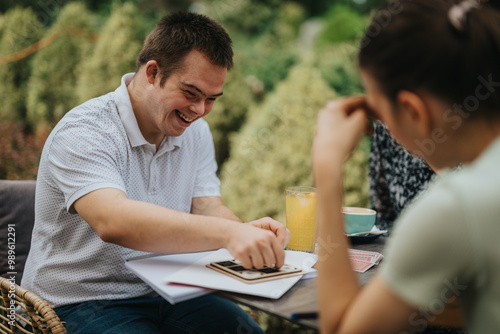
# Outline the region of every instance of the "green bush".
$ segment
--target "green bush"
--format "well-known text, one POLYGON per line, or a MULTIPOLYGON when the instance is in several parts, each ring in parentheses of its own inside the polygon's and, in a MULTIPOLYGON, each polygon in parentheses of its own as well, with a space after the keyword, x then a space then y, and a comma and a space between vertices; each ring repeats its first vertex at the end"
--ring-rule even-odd
POLYGON ((28 96, 27 103, 28 111, 27 118, 32 128, 45 124, 49 125, 55 123, 68 111, 78 104, 77 92, 75 88, 75 84, 81 74, 81 61, 89 57, 94 45, 92 41, 97 28, 97 18, 87 10, 83 4, 78 2, 73 2, 66 5, 61 11, 52 27, 47 31, 46 36, 58 33, 65 33, 52 44, 37 52, 33 60, 33 71, 28 84, 28 96))
MULTIPOLYGON (((222 169, 221 175, 223 200, 238 216, 247 221, 265 216, 270 216, 280 221, 285 222, 284 207, 284 190, 287 186, 298 185, 309 186, 313 184, 310 163, 310 152, 317 113, 328 99, 333 98, 337 95, 320 75, 319 68, 303 63, 292 68, 287 79, 277 85, 276 91, 267 96, 262 104, 252 106, 248 111, 247 120, 233 140, 229 157, 222 169)), ((369 207, 368 184, 369 137, 364 137, 346 162, 344 169, 343 185, 344 205, 369 207)))
POLYGON ((82 73, 77 83, 77 87, 79 102, 83 102, 89 99, 115 90, 120 84, 121 77, 126 73, 135 71, 135 65, 138 54, 142 47, 143 41, 149 29, 139 14, 137 16, 137 9, 132 3, 127 3, 121 6, 114 6, 111 15, 101 30, 97 43, 91 55, 84 60, 81 69, 82 73))
POLYGON ((219 21, 228 29, 230 33, 243 33, 248 36, 255 36, 260 35, 270 28, 276 18, 276 14, 283 2, 279 0, 213 0, 206 2, 203 11, 205 14, 219 21))
POLYGON ((325 24, 325 28, 321 34, 318 42, 323 45, 328 45, 342 42, 355 40, 361 37, 367 22, 366 18, 346 5, 340 5, 334 5, 323 17, 325 24))
MULTIPOLYGON (((361 93, 362 89, 355 63, 357 28, 363 18, 346 7, 337 6, 326 15, 328 27, 316 47, 314 56, 306 61, 296 43, 299 28, 306 16, 304 8, 295 2, 235 0, 208 1, 206 14, 222 22, 232 36, 235 46, 235 68, 228 73, 224 93, 207 119, 212 129, 221 174, 223 199, 242 219, 249 220, 269 215, 284 222, 284 188, 291 185, 312 185, 310 166, 310 149, 317 112, 330 97, 361 93), (344 15, 353 22, 344 21, 344 15)), ((78 2, 71 2, 63 8, 48 32, 38 21, 32 10, 15 8, 0 17, 0 57, 13 54, 60 30, 68 32, 75 26, 89 32, 96 32, 97 20, 104 22, 94 45, 86 34, 71 34, 61 37, 50 45, 29 56, 0 67, 0 121, 0 178, 34 178, 45 135, 43 124, 51 125, 73 106, 88 99, 115 90, 123 74, 134 71, 136 58, 145 36, 153 26, 152 16, 146 17, 132 3, 111 6, 111 14, 102 10, 98 16, 90 13, 78 2), (24 126, 27 118, 32 127, 32 131, 24 126)), ((345 165, 344 185, 345 205, 367 206, 369 202, 367 182, 369 139, 365 137, 345 165)))
MULTIPOLYGON (((362 86, 359 73, 356 62, 358 49, 354 43, 349 43, 345 42, 334 45, 318 47, 315 54, 315 65, 320 71, 323 78, 328 82, 329 86, 337 92, 339 96, 343 96, 363 94, 364 90, 362 86)), ((368 191, 369 147, 370 141, 369 137, 364 137, 346 162, 344 168, 343 187, 344 195, 343 199, 346 206, 352 206, 369 207, 370 203, 368 191)))
POLYGON ((272 91, 277 83, 286 77, 290 68, 298 61, 298 56, 295 41, 300 25, 303 21, 305 16, 303 8, 295 3, 281 3, 277 1, 251 3, 245 0, 230 3, 222 0, 209 3, 201 12, 219 20, 225 25, 234 40, 235 58, 235 69, 228 74, 224 97, 215 105, 214 110, 207 118, 212 128, 216 150, 216 157, 220 167, 229 154, 229 144, 230 138, 240 127, 250 106, 255 102, 260 102, 266 93, 272 91), (259 20, 249 20, 253 15, 257 15, 259 20))
POLYGON ((277 35, 281 37, 281 39, 295 40, 298 35, 300 28, 302 24, 306 19, 306 13, 304 7, 299 4, 295 2, 283 2, 280 7, 275 13, 275 20, 273 29, 277 35))
POLYGON ((326 99, 334 97, 335 93, 330 89, 317 70, 308 65, 302 64, 293 68, 286 80, 278 84, 276 91, 270 94, 261 105, 253 106, 248 112, 247 121, 235 138, 228 161, 224 165, 221 176, 223 200, 241 219, 248 220, 269 216, 284 221, 284 191, 287 186, 312 184, 310 169, 310 152, 317 112, 323 105, 326 99))
POLYGON ((275 85, 287 77, 289 71, 299 60, 297 51, 294 44, 290 41, 282 41, 278 36, 271 34, 266 34, 252 44, 248 44, 242 52, 243 58, 244 74, 253 76, 258 79, 263 85, 266 93, 270 92, 274 89, 275 85))
POLYGON ((269 26, 265 34, 246 42, 242 52, 246 56, 243 60, 245 74, 254 76, 263 83, 265 91, 269 92, 273 90, 276 84, 286 78, 291 67, 299 61, 299 54, 296 41, 300 25, 305 19, 305 13, 303 8, 297 4, 293 3, 283 3, 278 10, 275 11, 274 20, 269 26))
POLYGON ((263 84, 266 92, 273 91, 275 84, 286 77, 290 68, 298 61, 296 46, 296 39, 300 25, 305 19, 305 12, 302 6, 293 2, 285 2, 276 0, 266 1, 237 0, 233 1, 223 0, 216 0, 208 3, 201 12, 221 22, 232 37, 235 50, 241 55, 240 62, 245 75, 254 77, 263 84))
POLYGON ((357 65, 357 53, 358 49, 356 45, 352 43, 341 43, 339 44, 320 47, 316 48, 315 55, 315 65, 320 71, 322 76, 335 91, 341 96, 359 94, 363 93, 364 90, 362 86, 357 65))
POLYGON ((364 136, 344 165, 343 186, 343 202, 344 206, 370 207, 368 176, 369 166, 369 159, 370 141, 369 137, 364 136))
POLYGON ((224 89, 224 95, 218 99, 209 115, 205 117, 210 126, 214 141, 217 162, 219 166, 219 171, 229 154, 230 137, 238 131, 245 120, 248 108, 254 103, 254 93, 251 86, 246 80, 241 70, 240 63, 237 55, 235 58, 235 66, 232 70, 228 72, 224 89))
MULTIPOLYGON (((33 57, 33 54, 28 56, 20 56, 8 63, 0 66, 0 101, 2 101, 0 109, 0 120, 24 121, 26 114, 26 109, 27 83, 31 73, 30 68, 30 61, 33 57)), ((43 34, 45 29, 38 20, 34 12, 29 8, 23 9, 16 7, 6 12, 2 19, 0 29, 1 33, 0 40, 0 58, 10 56, 17 52, 27 48, 40 39, 43 34)))

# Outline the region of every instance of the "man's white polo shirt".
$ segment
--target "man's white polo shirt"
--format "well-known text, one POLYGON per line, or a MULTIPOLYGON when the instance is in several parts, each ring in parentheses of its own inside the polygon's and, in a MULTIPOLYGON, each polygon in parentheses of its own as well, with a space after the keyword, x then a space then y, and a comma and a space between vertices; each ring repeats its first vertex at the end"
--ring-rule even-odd
POLYGON ((155 146, 147 142, 140 132, 131 104, 126 85, 132 80, 133 72, 122 77, 121 86, 109 94, 90 100, 67 113, 54 129, 45 144, 40 163, 36 189, 35 222, 31 247, 22 281, 24 287, 38 294, 55 306, 91 300, 122 299, 154 294, 150 288, 126 268, 124 264, 127 259, 144 253, 102 241, 97 234, 74 210, 72 206, 77 199, 95 190, 103 188, 115 188, 124 191, 130 199, 148 202, 183 212, 190 212, 192 197, 220 196, 220 182, 216 175, 217 166, 215 159, 213 140, 207 123, 202 118, 191 124, 181 136, 165 138, 156 153, 155 146))

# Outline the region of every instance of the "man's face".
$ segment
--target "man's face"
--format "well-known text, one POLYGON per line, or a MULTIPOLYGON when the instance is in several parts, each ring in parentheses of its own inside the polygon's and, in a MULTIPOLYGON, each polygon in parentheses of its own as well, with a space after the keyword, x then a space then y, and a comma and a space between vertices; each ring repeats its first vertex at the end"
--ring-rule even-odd
POLYGON ((165 81, 163 87, 160 87, 159 83, 161 76, 157 74, 153 91, 150 95, 149 107, 150 129, 145 129, 148 133, 155 137, 172 136, 180 136, 192 123, 208 114, 211 110, 216 99, 222 95, 227 69, 213 64, 209 61, 207 57, 197 50, 192 50, 186 57, 182 68, 171 74, 165 81))

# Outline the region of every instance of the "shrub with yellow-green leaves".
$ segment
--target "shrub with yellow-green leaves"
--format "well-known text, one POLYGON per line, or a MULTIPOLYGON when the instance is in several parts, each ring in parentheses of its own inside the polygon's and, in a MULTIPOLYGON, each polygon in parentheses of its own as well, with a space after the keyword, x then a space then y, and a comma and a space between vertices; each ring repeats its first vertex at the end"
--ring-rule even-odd
MULTIPOLYGON (((324 78, 331 88, 335 90, 339 96, 358 95, 364 92, 361 82, 358 68, 356 63, 358 50, 357 43, 353 41, 332 45, 317 47, 315 55, 314 65, 321 71, 322 78, 324 78)), ((344 167, 343 185, 344 193, 344 205, 349 206, 353 206, 370 207, 369 192, 368 178, 369 148, 370 138, 365 136, 347 161, 344 167)))
POLYGON ((135 65, 138 54, 142 47, 143 41, 148 32, 153 27, 148 27, 144 18, 139 15, 136 7, 131 3, 126 3, 123 5, 115 5, 109 17, 99 33, 99 37, 91 55, 84 60, 81 69, 82 73, 77 83, 77 87, 79 102, 83 102, 90 98, 105 94, 116 89, 120 84, 121 77, 126 73, 135 71, 135 65))
POLYGON ((217 162, 219 166, 219 171, 229 154, 230 139, 239 129, 245 120, 247 111, 254 101, 254 93, 251 86, 247 81, 243 74, 239 65, 238 56, 235 56, 235 66, 227 75, 224 87, 224 93, 222 97, 218 98, 211 112, 205 118, 210 126, 214 141, 217 162))
POLYGON ((5 13, 1 21, 0 32, 0 75, 0 120, 7 121, 24 121, 26 114, 26 106, 27 84, 31 71, 30 61, 33 57, 32 53, 18 53, 27 49, 40 39, 44 32, 45 28, 38 20, 35 14, 31 8, 25 8, 15 7, 5 13))
POLYGON ((369 170, 369 159, 370 141, 369 137, 364 136, 361 140, 358 145, 344 165, 343 184, 343 202, 344 206, 370 207, 368 174, 369 170))
POLYGON ((308 186, 313 185, 310 169, 310 153, 317 113, 327 99, 335 96, 334 91, 330 89, 317 70, 307 65, 300 65, 293 68, 287 78, 277 86, 276 90, 268 96, 262 104, 254 106, 248 111, 247 120, 234 142, 228 161, 224 165, 221 176, 223 201, 243 220, 250 220, 265 216, 270 216, 284 221, 284 192, 286 187, 299 185, 308 186))
MULTIPOLYGON (((262 104, 253 106, 249 109, 246 122, 233 141, 229 158, 223 166, 221 176, 222 185, 221 189, 224 202, 240 217, 246 221, 266 216, 270 216, 280 221, 285 222, 285 188, 289 186, 313 186, 311 171, 311 149, 317 113, 324 105, 327 100, 335 97, 336 93, 331 89, 322 77, 318 69, 310 65, 302 64, 293 68, 287 78, 277 86, 276 90, 267 97, 262 104)), ((344 205, 369 207, 368 184, 368 165, 369 139, 365 136, 344 165, 343 189, 344 193, 344 205)))
POLYGON ((97 22, 96 16, 88 11, 83 3, 77 2, 70 2, 62 9, 55 22, 45 35, 46 38, 54 35, 59 36, 56 41, 47 47, 37 52, 33 60, 33 70, 29 82, 27 103, 28 111, 27 118, 32 128, 43 125, 50 126, 58 121, 65 113, 78 104, 77 92, 75 88, 75 84, 81 74, 81 62, 90 55, 94 46, 93 40, 96 38, 97 22))

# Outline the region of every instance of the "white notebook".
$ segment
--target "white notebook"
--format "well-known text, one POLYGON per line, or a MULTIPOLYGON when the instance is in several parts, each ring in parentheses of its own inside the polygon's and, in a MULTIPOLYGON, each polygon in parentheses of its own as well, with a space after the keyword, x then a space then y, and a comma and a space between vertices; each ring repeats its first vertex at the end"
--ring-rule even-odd
POLYGON ((172 304, 187 300, 212 292, 213 290, 200 287, 177 284, 170 284, 165 282, 165 278, 179 270, 184 268, 213 252, 186 253, 179 254, 161 255, 143 258, 130 259, 125 265, 130 269, 162 297, 172 304))
MULTIPOLYGON (((171 283, 180 283, 212 289, 246 294, 270 298, 273 299, 278 299, 296 283, 301 279, 301 276, 288 277, 264 282, 249 284, 213 270, 205 266, 211 262, 234 259, 226 249, 221 249, 205 256, 190 265, 171 274, 165 277, 164 282, 171 283)), ((317 261, 317 255, 295 251, 286 251, 285 263, 299 267, 305 272, 308 272, 317 261)))
MULTIPOLYGON (((219 290, 241 293, 265 297, 277 300, 299 280, 301 276, 290 277, 261 283, 247 284, 213 270, 206 267, 209 262, 234 259, 226 249, 222 249, 215 251, 151 256, 151 257, 131 259, 125 265, 135 273, 162 297, 173 304, 219 290)), ((317 261, 317 255, 302 252, 286 251, 285 263, 300 267, 304 272, 308 272, 317 261)))

